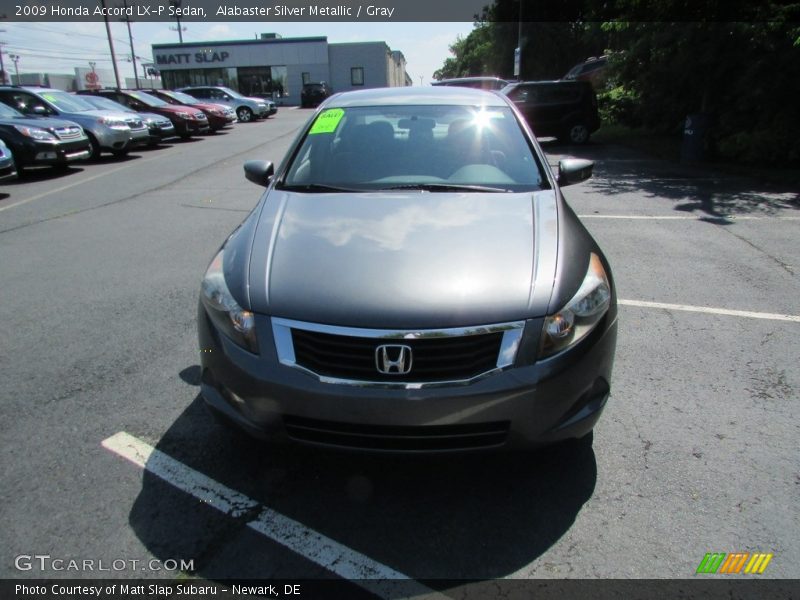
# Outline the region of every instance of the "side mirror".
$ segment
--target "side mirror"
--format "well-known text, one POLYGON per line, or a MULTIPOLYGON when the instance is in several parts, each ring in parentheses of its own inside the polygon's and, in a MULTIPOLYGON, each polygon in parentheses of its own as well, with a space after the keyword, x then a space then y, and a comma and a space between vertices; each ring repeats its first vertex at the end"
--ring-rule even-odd
POLYGON ((558 184, 561 186, 566 186, 582 182, 589 179, 592 175, 594 162, 586 159, 577 159, 571 158, 559 161, 558 168, 558 184))
POLYGON ((244 163, 244 170, 246 179, 261 186, 267 187, 269 184, 274 174, 274 168, 273 163, 269 161, 251 160, 244 163))
POLYGON ((31 108, 30 112, 35 115, 40 116, 47 116, 48 112, 45 106, 41 105, 36 105, 31 108))

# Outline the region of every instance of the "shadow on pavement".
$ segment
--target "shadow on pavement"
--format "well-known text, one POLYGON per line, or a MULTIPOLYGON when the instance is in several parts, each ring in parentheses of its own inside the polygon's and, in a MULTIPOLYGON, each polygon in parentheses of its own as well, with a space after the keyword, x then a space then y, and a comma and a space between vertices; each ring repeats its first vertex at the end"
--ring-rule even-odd
MULTIPOLYGON (((427 456, 366 455, 261 443, 216 422, 198 395, 158 442, 157 449, 213 479, 259 502, 261 507, 238 519, 226 516, 146 471, 129 518, 133 530, 156 558, 194 560, 195 574, 206 579, 333 578, 330 572, 246 527, 246 523, 265 506, 367 557, 415 579, 492 579, 515 573, 543 554, 569 530, 581 509, 594 492, 597 470, 590 436, 584 441, 531 453, 470 454, 427 456)), ((199 380, 199 366, 184 368, 179 377, 194 386, 199 380)))
POLYGON ((584 146, 563 146, 553 142, 544 141, 541 146, 548 154, 551 165, 555 166, 563 154, 595 161, 594 175, 585 185, 604 194, 636 194, 643 198, 671 202, 673 210, 688 214, 696 213, 712 217, 715 224, 731 224, 727 218, 751 214, 767 216, 787 210, 800 210, 800 192, 789 184, 766 183, 750 177, 723 172, 711 165, 685 164, 647 157, 632 149, 621 146, 590 143, 584 146))

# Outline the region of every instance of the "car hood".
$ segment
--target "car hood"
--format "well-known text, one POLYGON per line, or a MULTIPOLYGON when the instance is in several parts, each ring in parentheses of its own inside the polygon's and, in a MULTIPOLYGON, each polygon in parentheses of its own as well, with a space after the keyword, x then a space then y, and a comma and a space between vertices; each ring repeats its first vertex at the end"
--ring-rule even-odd
POLYGON ((14 118, 0 119, 0 124, 7 125, 17 125, 47 129, 81 126, 76 123, 71 121, 47 117, 38 117, 26 118, 14 118))
POLYGON ((96 120, 103 117, 117 119, 122 121, 126 121, 132 117, 131 113, 127 112, 101 109, 97 109, 93 110, 64 114, 70 120, 83 118, 90 120, 96 120))
POLYGON ((514 193, 400 193, 302 194, 272 190, 267 198, 254 235, 249 272, 249 299, 253 311, 293 319, 344 326, 382 328, 441 328, 512 321, 545 314, 553 286, 558 237, 556 201, 553 191, 514 193))

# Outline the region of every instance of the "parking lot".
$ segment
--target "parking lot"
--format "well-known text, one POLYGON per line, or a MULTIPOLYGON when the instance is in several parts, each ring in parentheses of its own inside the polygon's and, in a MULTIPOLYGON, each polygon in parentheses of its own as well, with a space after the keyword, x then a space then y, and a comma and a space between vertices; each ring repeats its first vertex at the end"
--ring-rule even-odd
MULTIPOLYGON (((97 571, 20 570, 16 556, 45 554, 65 560, 126 561, 125 567, 100 574, 105 577, 177 577, 175 570, 151 568, 149 561, 192 561, 191 575, 201 578, 419 580, 421 594, 443 579, 548 578, 692 578, 706 552, 773 552, 765 577, 800 578, 800 453, 797 442, 800 431, 800 281, 800 194, 736 175, 644 158, 625 148, 595 144, 575 148, 543 143, 552 166, 565 155, 595 159, 595 177, 564 192, 611 261, 620 302, 619 333, 611 399, 589 445, 527 453, 410 457, 367 456, 263 445, 219 426, 200 400, 195 319, 200 278, 218 247, 258 200, 262 189, 245 180, 241 163, 251 158, 279 161, 311 110, 281 109, 275 117, 201 138, 74 166, 64 172, 41 172, 0 187, 0 387, 2 426, 1 577, 97 577, 97 571)), ((390 587, 360 582, 383 598, 397 595, 390 587)))

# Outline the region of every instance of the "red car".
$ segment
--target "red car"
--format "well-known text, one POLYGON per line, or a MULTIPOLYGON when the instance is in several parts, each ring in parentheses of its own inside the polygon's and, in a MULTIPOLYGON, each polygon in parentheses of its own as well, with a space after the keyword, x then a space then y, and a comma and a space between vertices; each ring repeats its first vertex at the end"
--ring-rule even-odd
POLYGON ((152 89, 145 92, 173 105, 179 105, 190 106, 200 110, 205 113, 208 119, 211 131, 217 131, 233 123, 238 119, 235 110, 228 106, 200 100, 188 94, 178 91, 158 89, 152 89))
POLYGON ((155 113, 170 119, 174 125, 177 135, 184 139, 210 130, 208 118, 204 112, 195 107, 170 104, 148 93, 136 90, 118 89, 101 89, 99 90, 82 90, 76 93, 86 95, 98 95, 109 98, 138 112, 144 112, 155 113))

